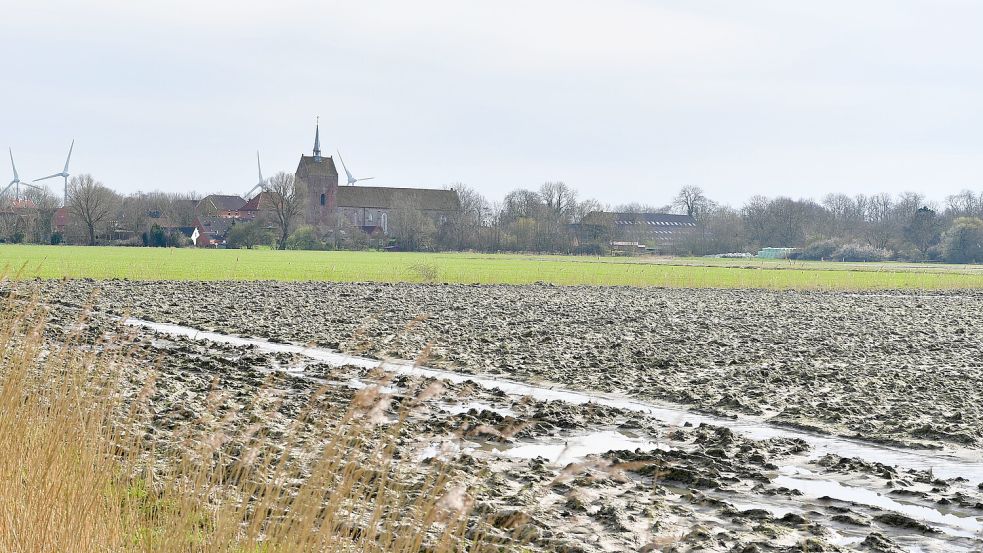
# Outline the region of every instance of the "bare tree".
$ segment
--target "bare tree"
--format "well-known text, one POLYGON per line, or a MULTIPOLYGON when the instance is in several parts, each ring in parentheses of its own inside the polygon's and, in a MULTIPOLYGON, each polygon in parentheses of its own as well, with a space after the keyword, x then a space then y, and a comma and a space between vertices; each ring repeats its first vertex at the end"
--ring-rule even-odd
POLYGON ((886 249, 891 239, 898 234, 901 222, 895 216, 895 206, 894 199, 890 194, 882 193, 867 197, 865 220, 866 224, 864 234, 869 245, 879 249, 886 249))
POLYGON ((562 182, 546 182, 540 187, 539 196, 543 200, 544 208, 537 219, 536 241, 538 245, 537 249, 547 251, 560 251, 567 250, 571 247, 572 237, 569 231, 569 226, 576 212, 577 200, 576 201, 577 191, 562 182))
POLYGON ((96 230, 110 219, 116 208, 118 197, 116 193, 99 182, 94 180, 92 176, 88 174, 76 175, 69 181, 68 208, 71 214, 87 231, 89 245, 96 245, 96 230))
POLYGON ((269 179, 269 183, 265 196, 265 210, 269 215, 272 222, 278 228, 278 238, 277 245, 278 249, 285 249, 287 239, 292 229, 293 224, 302 212, 305 204, 305 197, 304 188, 296 183, 293 173, 280 172, 269 179))
POLYGON ((744 220, 739 212, 729 207, 719 207, 706 215, 701 223, 701 235, 703 253, 707 254, 714 253, 728 253, 744 251, 746 247, 746 241, 744 227, 744 220))
POLYGON ((983 215, 983 193, 978 198, 971 190, 964 190, 957 194, 946 197, 947 210, 947 214, 952 217, 978 216, 983 215))
POLYGON ((537 193, 533 191, 524 189, 517 189, 507 194, 502 202, 501 211, 501 222, 507 225, 512 223, 519 219, 526 218, 535 218, 545 207, 542 197, 537 193))
POLYGON ((582 223, 586 217, 592 213, 605 211, 605 207, 596 199, 585 199, 584 201, 578 202, 572 217, 572 222, 577 223, 582 223))
POLYGON ((439 233, 438 239, 441 248, 447 248, 461 250, 480 248, 481 231, 487 222, 489 216, 490 208, 487 200, 475 190, 460 183, 456 183, 452 188, 458 195, 460 206, 460 210, 450 216, 447 224, 443 225, 438 229, 439 233))
POLYGON ((539 194, 546 207, 553 215, 557 219, 565 221, 570 219, 576 208, 577 191, 559 180, 554 182, 546 182, 540 188, 539 194))
POLYGON ((162 214, 167 216, 173 223, 182 226, 191 226, 197 216, 196 209, 201 198, 200 194, 194 193, 180 194, 169 195, 160 207, 162 214))
POLYGON ((616 205, 613 209, 614 212, 621 213, 629 213, 633 214, 648 213, 663 213, 671 210, 671 206, 656 206, 634 202, 616 205))
POLYGON ((927 257, 930 249, 941 241, 942 224, 934 210, 927 207, 921 207, 911 216, 903 231, 905 238, 915 246, 922 255, 927 257))
POLYGON ((801 245, 811 233, 814 222, 823 208, 811 200, 795 200, 785 197, 770 199, 760 196, 753 196, 745 205, 741 212, 747 237, 753 243, 759 246, 784 246, 793 247, 801 245))
POLYGON ((60 200, 48 187, 42 188, 29 188, 24 193, 26 198, 36 206, 37 214, 32 227, 29 231, 29 239, 35 243, 50 243, 52 235, 54 215, 60 205, 60 200))
POLYGON ((433 238, 436 232, 436 226, 433 219, 415 205, 407 204, 391 211, 390 224, 391 234, 398 248, 405 251, 427 251, 433 249, 433 238))
POLYGON ((681 210, 691 217, 698 218, 699 214, 707 210, 711 203, 704 193, 701 188, 694 186, 684 186, 677 194, 673 200, 672 205, 681 210))

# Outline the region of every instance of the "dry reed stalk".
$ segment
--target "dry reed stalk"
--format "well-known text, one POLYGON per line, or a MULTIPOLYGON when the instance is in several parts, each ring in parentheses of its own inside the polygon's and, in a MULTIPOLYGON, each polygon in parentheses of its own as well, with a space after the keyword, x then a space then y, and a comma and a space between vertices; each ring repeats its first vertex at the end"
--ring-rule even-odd
POLYGON ((335 417, 321 416, 330 403, 326 388, 316 391, 279 443, 271 440, 260 423, 235 430, 236 409, 222 413, 225 393, 214 383, 206 412, 179 444, 159 444, 146 432, 158 384, 166 377, 124 343, 86 339, 82 323, 63 340, 45 339, 46 311, 39 299, 8 292, 0 318, 0 551, 131 551, 154 552, 187 551, 429 551, 444 552, 483 549, 473 538, 483 534, 470 517, 471 499, 462 483, 452 481, 446 466, 434 462, 429 469, 400 462, 397 449, 405 415, 395 424, 377 425, 377 416, 388 408, 390 399, 377 391, 364 393, 351 408, 335 406, 335 417), (142 362, 147 375, 138 387, 125 379, 142 362))

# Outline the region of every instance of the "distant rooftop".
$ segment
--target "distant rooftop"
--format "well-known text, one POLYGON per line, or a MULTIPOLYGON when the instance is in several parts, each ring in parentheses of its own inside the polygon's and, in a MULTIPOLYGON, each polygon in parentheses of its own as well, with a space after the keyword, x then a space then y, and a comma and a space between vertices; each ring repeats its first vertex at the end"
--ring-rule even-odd
POLYGON ((624 226, 641 225, 657 227, 696 227, 697 223, 693 217, 683 214, 657 213, 650 212, 646 213, 614 212, 591 212, 585 218, 586 221, 594 222, 600 219, 609 221, 618 226, 624 226))
POLYGON ((240 209, 246 202, 246 200, 236 195, 220 195, 215 194, 204 197, 198 205, 207 209, 214 209, 218 211, 235 211, 240 209))

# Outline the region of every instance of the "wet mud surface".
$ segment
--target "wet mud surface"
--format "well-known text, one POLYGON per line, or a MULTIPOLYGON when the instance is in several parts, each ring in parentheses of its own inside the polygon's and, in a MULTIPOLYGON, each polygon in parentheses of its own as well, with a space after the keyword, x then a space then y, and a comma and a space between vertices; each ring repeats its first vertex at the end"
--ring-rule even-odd
MULTIPOLYGON (((983 292, 967 292, 933 295, 907 295, 531 286, 452 286, 303 283, 152 283, 112 282, 99 287, 98 307, 147 319, 242 335, 316 345, 383 358, 414 359, 428 349, 429 364, 466 373, 479 373, 691 405, 711 413, 764 417, 774 422, 836 434, 919 447, 983 446, 983 292)), ((87 298, 96 284, 70 283, 69 297, 87 298)))
POLYGON ((235 425, 261 419, 275 431, 285 428, 315 391, 329 388, 328 402, 346 403, 361 389, 374 386, 389 398, 384 416, 393 421, 405 399, 430 391, 405 422, 410 437, 399 448, 406 463, 446 463, 475 498, 475 514, 514 549, 554 551, 976 551, 983 549, 983 480, 980 473, 982 339, 977 331, 983 295, 970 293, 925 297, 586 288, 304 284, 100 283, 73 282, 44 285, 55 312, 67 328, 91 304, 87 340, 116 334, 138 342, 141 354, 133 358, 135 387, 143 371, 158 370, 152 432, 159 441, 178 443, 183 430, 200 420, 219 389, 222 401, 244 406, 253 414, 223 422, 235 425), (121 314, 233 335, 337 350, 367 358, 417 359, 464 377, 379 372, 371 364, 251 343, 224 342, 147 326, 120 324, 121 314), (607 392, 606 397, 673 402, 714 416, 700 419, 638 409, 632 402, 572 401, 560 389, 607 392), (860 436, 863 442, 915 445, 900 451, 926 463, 907 463, 907 456, 869 455, 870 449, 826 449, 813 436, 860 436), (497 378, 537 384, 536 390, 488 384, 497 378), (949 471, 933 470, 933 457, 953 452, 949 471), (734 417, 746 426, 725 424, 734 417))

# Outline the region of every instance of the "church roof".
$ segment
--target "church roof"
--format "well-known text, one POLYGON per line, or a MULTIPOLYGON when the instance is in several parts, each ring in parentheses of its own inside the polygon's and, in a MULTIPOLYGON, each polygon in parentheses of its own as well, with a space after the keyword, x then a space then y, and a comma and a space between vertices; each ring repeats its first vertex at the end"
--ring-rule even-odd
POLYGON ((233 195, 220 195, 214 194, 205 197, 198 205, 202 207, 214 209, 218 211, 235 211, 241 208, 247 202, 243 198, 233 195))
POLYGON ((405 188, 357 186, 344 186, 337 189, 336 197, 337 207, 344 207, 392 209, 403 207, 413 207, 417 209, 429 211, 460 211, 460 202, 456 191, 452 190, 405 188))
POLYGON ((298 176, 321 176, 336 177, 338 172, 331 156, 326 157, 322 156, 318 162, 314 156, 302 156, 298 166, 297 172, 298 176))

